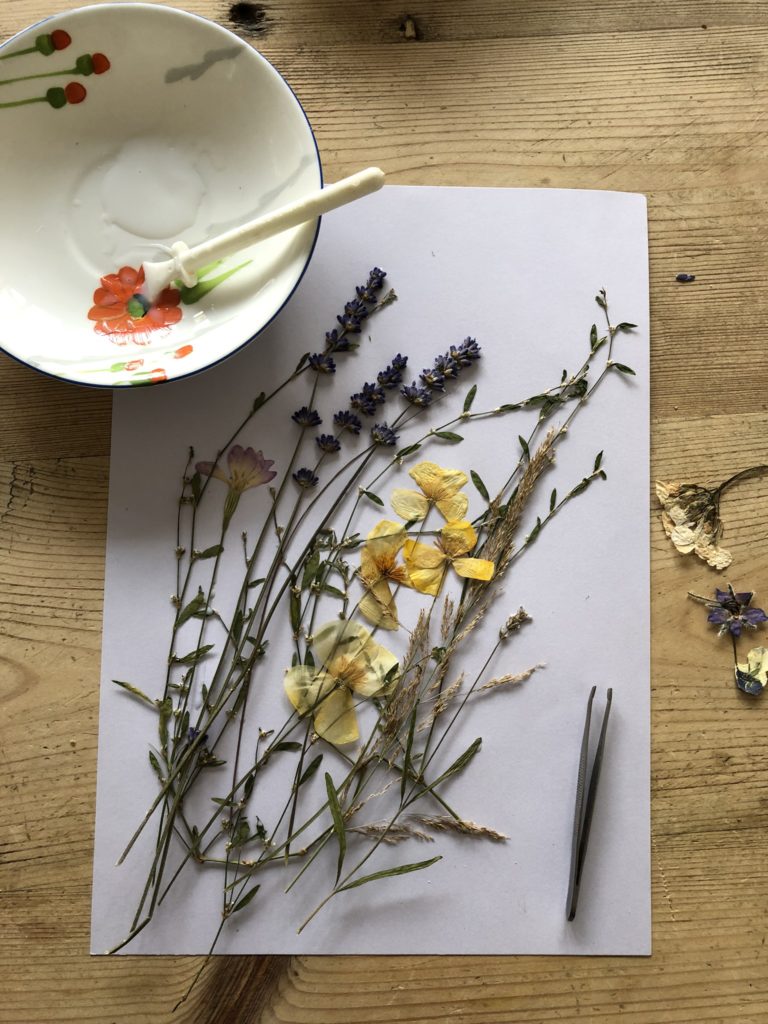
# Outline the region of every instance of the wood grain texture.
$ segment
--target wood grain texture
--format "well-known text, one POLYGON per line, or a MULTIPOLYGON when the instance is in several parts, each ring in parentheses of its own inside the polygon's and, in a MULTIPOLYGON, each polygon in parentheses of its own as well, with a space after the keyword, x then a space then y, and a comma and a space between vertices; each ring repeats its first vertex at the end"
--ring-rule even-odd
MULTIPOLYGON (((594 187, 647 192, 650 201, 654 476, 713 482, 765 458, 768 422, 768 252, 768 0, 644 0, 427 1, 409 11, 386 0, 300 0, 234 6, 214 0, 187 0, 182 6, 235 28, 287 74, 314 124, 328 179, 375 162, 401 183, 594 187), (697 274, 693 285, 675 283, 679 270, 697 274)), ((684 595, 709 591, 717 577, 701 563, 677 556, 663 536, 649 495, 652 538, 654 955, 650 958, 219 958, 173 1020, 206 1024, 325 1024, 457 1021, 479 1024, 633 1020, 634 1024, 764 1024, 768 1019, 768 876, 765 859, 768 818, 768 734, 765 702, 742 699, 729 682, 729 652, 703 628, 701 610, 684 595)), ((1 1024, 135 1024, 171 1020, 170 1009, 198 967, 194 958, 88 958, 99 654, 109 439, 109 395, 50 381, 0 356, 0 991, 1 1024)), ((727 494, 723 506, 735 583, 768 592, 768 481, 754 480, 727 494)), ((0 36, 6 36, 43 16, 72 6, 65 0, 0 0, 0 36)))

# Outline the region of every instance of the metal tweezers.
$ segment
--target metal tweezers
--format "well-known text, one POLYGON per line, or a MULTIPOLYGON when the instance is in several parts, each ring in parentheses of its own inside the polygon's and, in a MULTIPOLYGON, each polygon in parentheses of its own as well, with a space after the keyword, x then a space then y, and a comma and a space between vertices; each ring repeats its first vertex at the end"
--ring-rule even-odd
POLYGON ((580 755, 574 816, 569 885, 566 908, 567 921, 573 921, 576 915, 582 872, 586 855, 589 836, 603 755, 607 727, 612 699, 612 689, 608 688, 605 708, 597 747, 589 779, 587 785, 587 765, 592 707, 597 687, 593 685, 588 701, 580 755))

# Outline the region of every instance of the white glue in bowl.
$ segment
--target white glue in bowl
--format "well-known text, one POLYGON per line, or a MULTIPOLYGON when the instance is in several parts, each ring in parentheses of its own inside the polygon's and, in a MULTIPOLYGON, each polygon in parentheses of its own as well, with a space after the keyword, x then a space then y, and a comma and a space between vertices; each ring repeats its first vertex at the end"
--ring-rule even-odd
POLYGON ((142 262, 163 257, 163 249, 182 239, 190 246, 321 188, 322 172, 313 132, 301 106, 282 76, 255 50, 225 29, 195 15, 152 4, 114 3, 79 9, 49 19, 18 34, 0 48, 0 210, 3 244, 0 248, 0 347, 13 357, 48 374, 78 383, 113 387, 155 383, 196 373, 238 350, 264 328, 290 298, 311 258, 319 222, 301 225, 203 270, 194 289, 176 283, 150 302, 143 292, 142 262))

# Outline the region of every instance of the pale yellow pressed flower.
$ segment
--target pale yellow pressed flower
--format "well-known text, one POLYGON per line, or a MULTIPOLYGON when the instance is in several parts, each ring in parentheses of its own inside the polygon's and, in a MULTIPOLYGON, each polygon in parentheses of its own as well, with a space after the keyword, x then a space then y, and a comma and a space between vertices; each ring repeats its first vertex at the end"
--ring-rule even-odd
POLYGON ((441 530, 436 546, 429 546, 418 541, 406 540, 403 551, 405 563, 412 586, 420 592, 436 596, 439 592, 449 565, 462 577, 484 581, 492 579, 495 569, 494 563, 489 560, 464 556, 474 548, 477 542, 477 533, 468 521, 448 522, 441 530))
POLYGON ((406 521, 420 521, 426 518, 431 505, 435 505, 448 522, 464 520, 468 507, 468 497, 459 491, 468 481, 467 475, 462 471, 443 468, 432 462, 423 462, 410 469, 409 474, 422 491, 395 489, 392 494, 391 503, 395 512, 406 521))
POLYGON ((356 741, 359 737, 354 695, 368 698, 386 695, 395 683, 398 661, 395 655, 374 641, 369 631, 358 623, 351 621, 337 621, 324 624, 314 633, 312 649, 320 667, 294 666, 286 671, 284 681, 285 691, 293 707, 302 715, 312 714, 316 733, 330 743, 342 745, 356 741))
POLYGON ((399 624, 395 600, 390 588, 390 582, 400 585, 410 585, 405 567, 396 560, 406 538, 404 524, 381 520, 369 533, 361 553, 360 576, 366 591, 359 605, 360 612, 371 623, 385 629, 396 630, 399 624))

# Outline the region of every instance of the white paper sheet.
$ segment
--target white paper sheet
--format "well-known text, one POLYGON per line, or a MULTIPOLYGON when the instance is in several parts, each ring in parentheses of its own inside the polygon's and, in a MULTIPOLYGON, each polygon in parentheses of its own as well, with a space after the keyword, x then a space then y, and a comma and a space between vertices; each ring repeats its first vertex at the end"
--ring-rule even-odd
MULTIPOLYGON (((101 953, 125 936, 145 878, 153 839, 149 828, 121 867, 114 863, 157 790, 146 756, 154 725, 151 713, 112 684, 114 678, 132 681, 155 697, 161 695, 175 584, 174 531, 179 478, 189 444, 201 459, 211 458, 256 394, 283 380, 306 350, 322 349, 325 332, 372 265, 384 267, 400 299, 366 325, 358 354, 338 357, 338 372, 318 401, 327 418, 399 351, 408 355, 414 374, 453 343, 476 336, 484 355, 445 404, 458 411, 470 384, 477 383, 476 410, 519 400, 557 383, 563 368, 573 371, 585 360, 591 322, 601 325, 594 293, 605 286, 614 318, 639 325, 631 335, 619 335, 615 357, 636 369, 636 378, 612 374, 577 418, 529 514, 546 513, 552 485, 562 493, 588 473, 601 449, 608 478, 574 500, 515 565, 474 644, 472 658, 481 657, 505 616, 523 604, 534 619, 504 650, 492 672, 517 672, 541 661, 547 664, 522 686, 476 700, 449 749, 454 758, 477 736, 483 736, 482 752, 446 792, 464 816, 508 834, 505 844, 457 838, 390 848, 366 869, 444 854, 444 859, 426 871, 378 882, 336 897, 299 936, 296 927, 333 883, 334 852, 286 896, 281 891, 291 875, 276 869, 250 908, 229 921, 217 948, 222 953, 648 954, 650 950, 649 805, 649 556, 647 530, 649 434, 649 366, 646 204, 641 196, 605 192, 388 187, 382 193, 325 218, 313 262, 295 296, 270 328, 246 350, 220 366, 185 382, 115 394, 104 624, 92 934, 92 952, 101 953), (564 917, 577 763, 587 697, 592 684, 614 689, 614 702, 578 915, 570 925, 564 917)), ((220 874, 209 869, 183 875, 151 923, 124 951, 138 953, 202 953, 208 949, 220 908, 220 874)), ((461 445, 430 444, 417 457, 478 472, 492 491, 516 458, 519 434, 528 433, 534 412, 474 424, 461 445)), ((288 388, 241 438, 284 466, 297 436, 289 414, 307 400, 305 384, 288 388)), ((281 676, 291 654, 275 637, 267 659, 271 668, 252 725, 271 729, 287 716, 281 676)), ((245 493, 232 525, 232 537, 255 529, 267 506, 264 493, 245 493)), ((226 604, 227 579, 240 570, 241 557, 233 540, 216 592, 226 604)), ((385 500, 394 486, 412 485, 404 470, 380 486, 385 500)), ((359 524, 367 531, 381 515, 371 504, 359 524)), ((469 484, 470 514, 481 512, 482 501, 469 484)), ((268 825, 270 806, 266 797, 253 807, 268 825)), ((444 409, 431 411, 430 426, 444 422, 444 409)), ((422 428, 400 437, 406 445, 422 428)))

